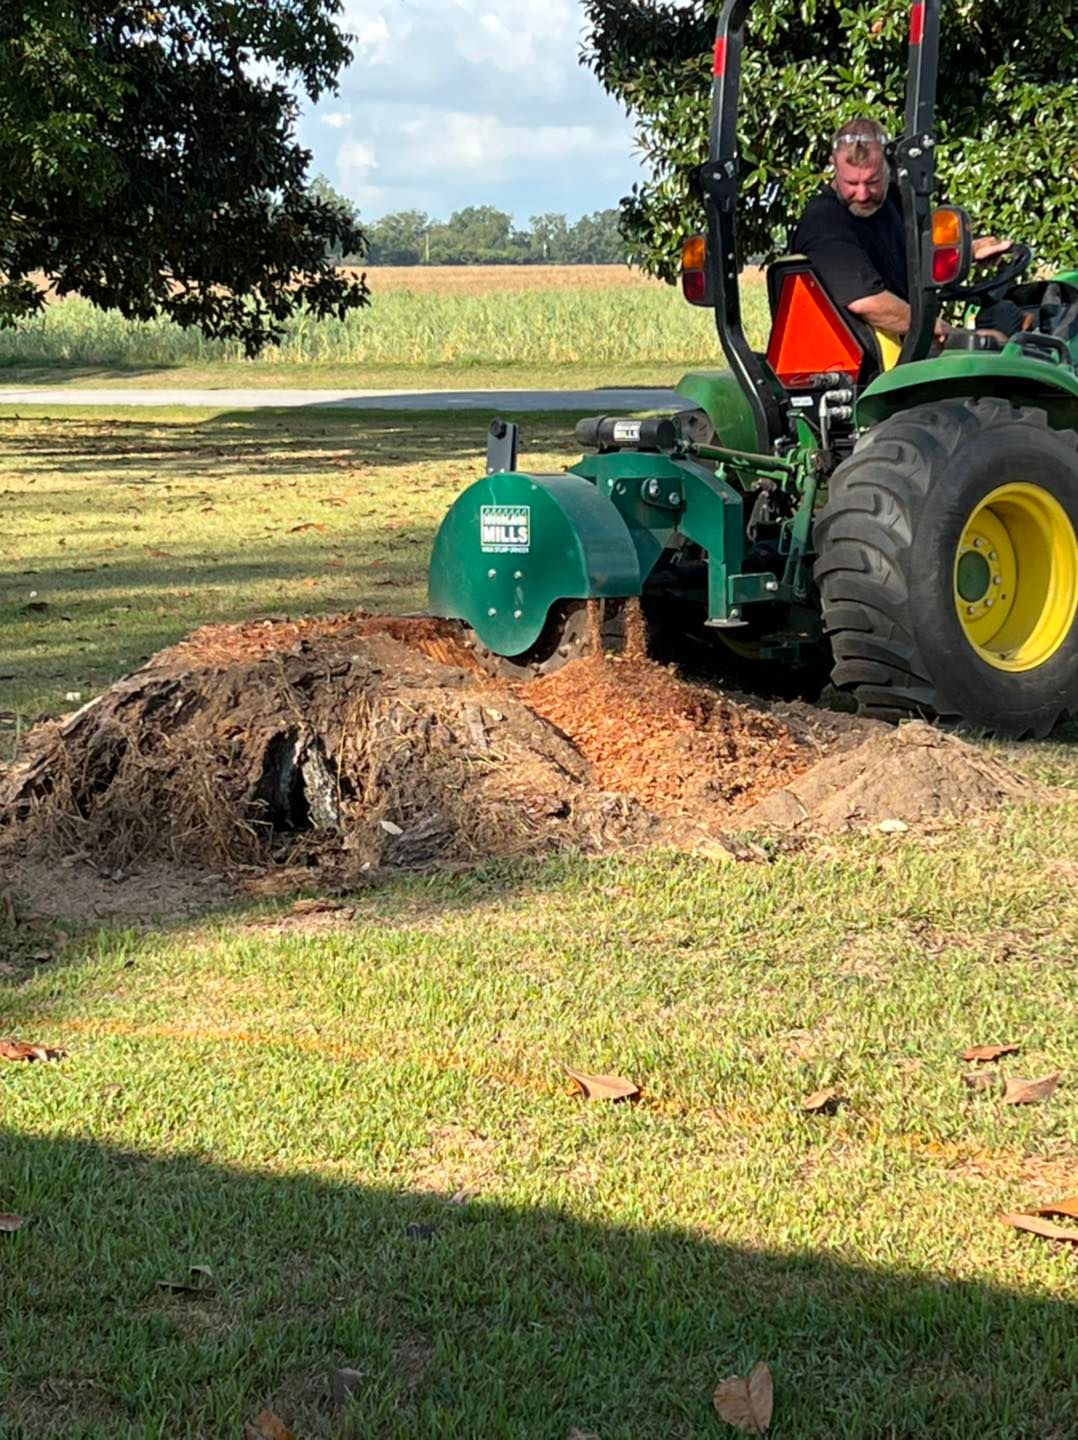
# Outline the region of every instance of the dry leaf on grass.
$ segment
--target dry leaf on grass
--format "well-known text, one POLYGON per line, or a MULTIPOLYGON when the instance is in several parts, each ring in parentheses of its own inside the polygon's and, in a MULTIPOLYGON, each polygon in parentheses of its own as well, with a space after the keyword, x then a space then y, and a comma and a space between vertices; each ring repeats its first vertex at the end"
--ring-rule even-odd
POLYGON ((828 1088, 813 1092, 801 1101, 802 1110, 809 1113, 815 1113, 834 1114, 840 1106, 847 1102, 847 1098, 838 1088, 828 1088))
POLYGON ((1078 1192, 1051 1204, 1039 1207, 1036 1213, 1041 1216, 1062 1215, 1078 1219, 1078 1192))
POLYGON ((1058 1087, 1061 1072, 1057 1072, 1036 1080, 1015 1078, 1008 1079, 1002 1099, 1004 1104, 1020 1104, 1037 1103, 1050 1097, 1058 1087))
POLYGON ((295 1440, 294 1432, 283 1423, 278 1416, 267 1410, 263 1410, 253 1420, 246 1423, 244 1427, 244 1440, 295 1440))
POLYGON ((982 1070, 961 1075, 962 1080, 967 1089, 974 1092, 997 1089, 1000 1081, 999 1071, 989 1070, 982 1070))
POLYGON ((621 1077, 609 1075, 592 1075, 578 1072, 566 1066, 566 1073, 575 1081, 585 1098, 616 1101, 637 1098, 640 1094, 640 1089, 636 1084, 621 1077))
POLYGON ((347 908, 344 902, 321 897, 314 897, 310 898, 301 898, 294 901, 291 910, 294 915, 303 915, 338 912, 347 908))
POLYGON ((1021 1047, 1017 1044, 1000 1044, 996 1045, 973 1045, 962 1052, 960 1058, 965 1061, 992 1061, 1013 1053, 1017 1053, 1021 1047))
POLYGON ((567 1433, 566 1440, 600 1440, 598 1433, 593 1431, 584 1432, 578 1428, 574 1427, 567 1433))
POLYGON ((0 1042, 0 1058, 15 1061, 56 1061, 67 1053, 63 1048, 28 1044, 24 1042, 6 1040, 0 1042))
POLYGON ((1001 1220, 1014 1228, 1032 1233, 1046 1238, 1078 1244, 1078 1228, 1061 1226, 1035 1215, 1016 1213, 1008 1213, 1000 1216, 1001 1220))
POLYGON ((722 1419, 747 1435, 760 1435, 766 1431, 771 1421, 773 1408, 773 1382, 768 1366, 763 1362, 757 1362, 746 1377, 732 1377, 719 1384, 713 1395, 714 1408, 722 1419))
POLYGON ((14 1213, 0 1213, 0 1233, 13 1233, 22 1227, 24 1222, 24 1218, 14 1213))

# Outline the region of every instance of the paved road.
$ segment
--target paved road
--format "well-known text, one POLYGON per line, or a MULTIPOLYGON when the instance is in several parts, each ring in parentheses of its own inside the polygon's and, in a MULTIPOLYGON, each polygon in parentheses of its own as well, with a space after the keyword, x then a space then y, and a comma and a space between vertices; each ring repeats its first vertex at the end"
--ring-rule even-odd
POLYGON ((0 386, 0 405, 166 406, 193 406, 232 409, 312 406, 357 409, 476 411, 510 414, 529 411, 587 411, 596 414, 684 407, 687 402, 670 389, 618 388, 571 391, 502 390, 467 391, 427 390, 395 390, 213 389, 202 390, 45 387, 32 389, 0 386))

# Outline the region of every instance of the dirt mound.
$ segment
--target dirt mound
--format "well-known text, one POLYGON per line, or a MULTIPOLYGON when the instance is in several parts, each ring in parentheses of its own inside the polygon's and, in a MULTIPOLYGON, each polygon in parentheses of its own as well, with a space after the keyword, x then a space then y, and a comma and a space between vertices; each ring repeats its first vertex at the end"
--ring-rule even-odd
POLYGON ((1047 793, 991 756, 956 737, 921 722, 911 722, 896 730, 880 729, 844 752, 827 756, 802 775, 749 808, 741 817, 742 825, 825 831, 882 823, 892 818, 912 825, 942 819, 955 819, 1011 801, 1047 797, 1047 793))
POLYGON ((36 727, 19 762, 0 775, 0 848, 25 859, 81 856, 104 874, 162 862, 217 871, 307 866, 348 877, 385 865, 418 867, 570 847, 600 850, 652 839, 684 844, 727 830, 779 825, 804 829, 953 816, 1029 793, 1031 786, 976 749, 919 724, 899 731, 802 706, 767 706, 680 679, 630 646, 622 657, 583 659, 526 686, 499 684, 480 671, 454 626, 426 619, 376 618, 356 614, 321 620, 274 620, 205 628, 160 654, 72 716, 36 727))

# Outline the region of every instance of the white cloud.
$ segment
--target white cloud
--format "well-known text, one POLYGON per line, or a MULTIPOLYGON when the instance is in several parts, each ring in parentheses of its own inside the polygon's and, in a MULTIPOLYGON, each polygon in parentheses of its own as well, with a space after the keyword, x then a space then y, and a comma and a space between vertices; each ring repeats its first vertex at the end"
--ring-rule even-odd
POLYGON ((580 0, 347 0, 341 26, 354 34, 355 61, 340 81, 340 92, 303 117, 300 136, 316 155, 311 169, 323 171, 371 217, 388 209, 418 208, 440 218, 467 204, 492 204, 525 215, 552 210, 574 215, 614 204, 640 174, 629 121, 578 59, 585 17, 580 0), (331 146, 327 128, 349 137, 331 146))
POLYGON ((623 134, 587 125, 550 125, 534 127, 507 123, 496 115, 449 111, 409 121, 401 128, 408 140, 400 156, 402 163, 417 173, 450 174, 484 169, 489 179, 504 176, 515 163, 552 163, 559 166, 579 163, 584 157, 602 154, 623 154, 625 141, 623 134))

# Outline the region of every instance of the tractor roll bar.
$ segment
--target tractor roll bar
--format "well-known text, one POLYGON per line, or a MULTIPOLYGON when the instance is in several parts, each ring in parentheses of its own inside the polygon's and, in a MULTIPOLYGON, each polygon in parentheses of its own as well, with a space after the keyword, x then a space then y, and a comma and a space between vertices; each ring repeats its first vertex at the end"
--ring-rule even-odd
POLYGON ((934 324, 939 308, 937 292, 924 284, 923 236, 929 223, 935 179, 935 108, 939 52, 939 0, 915 0, 910 9, 909 50, 904 134, 895 144, 892 157, 901 198, 904 221, 907 274, 911 320, 900 351, 899 363, 924 358, 929 352, 934 334, 934 324))
MULTIPOLYGON (((767 450, 784 429, 781 410, 759 357, 753 352, 744 335, 739 296, 736 215, 740 166, 736 128, 744 27, 753 0, 725 0, 715 30, 709 157, 697 172, 708 219, 707 261, 709 284, 715 299, 716 324, 721 347, 751 406, 761 450, 767 450)), ((904 135, 894 145, 892 154, 902 202, 912 323, 901 350, 900 360, 923 358, 931 346, 938 303, 934 292, 923 284, 922 238, 929 218, 934 181, 935 137, 934 124, 939 48, 939 0, 913 0, 911 7, 904 135)))
POLYGON ((744 334, 739 296, 736 218, 740 166, 736 127, 745 18, 752 0, 725 0, 717 25, 714 49, 709 158, 697 173, 704 196, 708 222, 707 260, 710 286, 715 297, 715 319, 721 347, 748 400, 756 427, 758 449, 769 452, 772 440, 783 433, 783 417, 772 386, 744 334))

